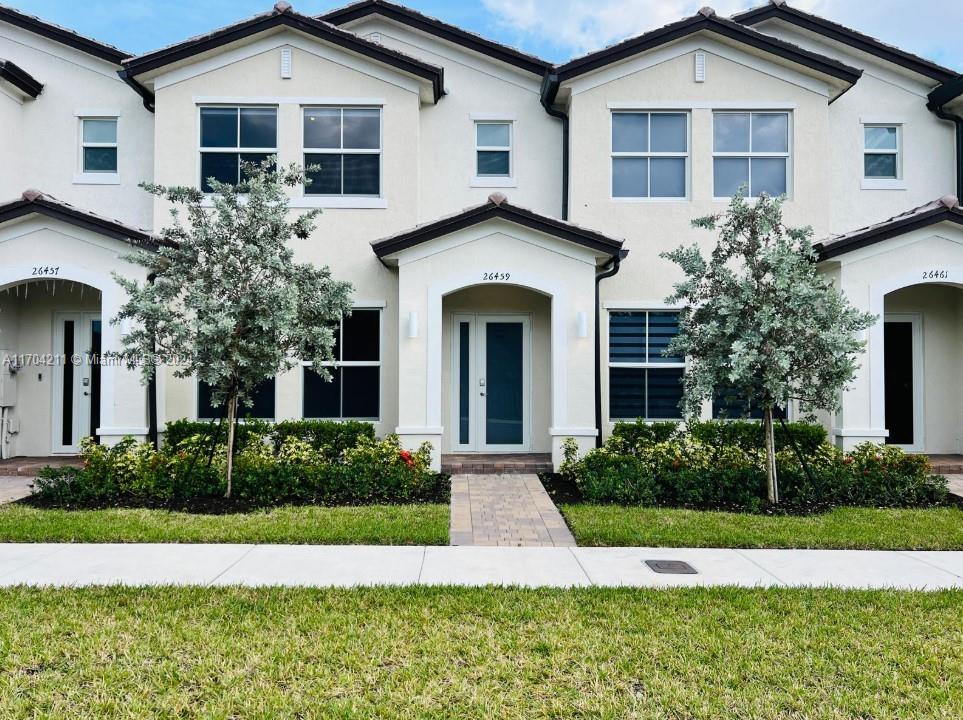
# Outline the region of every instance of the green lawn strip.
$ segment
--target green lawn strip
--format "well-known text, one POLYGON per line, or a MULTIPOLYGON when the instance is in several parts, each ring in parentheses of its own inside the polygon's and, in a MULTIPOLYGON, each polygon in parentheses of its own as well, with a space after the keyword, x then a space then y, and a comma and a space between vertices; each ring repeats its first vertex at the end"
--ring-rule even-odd
POLYGON ((900 509, 838 508, 825 513, 803 516, 773 516, 710 511, 575 504, 564 504, 561 509, 579 545, 598 546, 736 547, 741 548, 808 548, 906 550, 963 550, 963 510, 956 508, 900 509))
POLYGON ((154 509, 124 509, 78 510, 43 509, 16 504, 0 507, 0 542, 122 542, 376 544, 399 545, 448 544, 448 506, 443 504, 354 506, 346 507, 290 506, 232 514, 209 515, 154 509))
POLYGON ((959 718, 963 691, 963 592, 909 593, 886 591, 703 589, 645 590, 550 590, 423 588, 349 590, 200 588, 12 589, 0 591, 0 700, 4 717, 137 718, 141 717, 470 718, 876 718, 959 718))

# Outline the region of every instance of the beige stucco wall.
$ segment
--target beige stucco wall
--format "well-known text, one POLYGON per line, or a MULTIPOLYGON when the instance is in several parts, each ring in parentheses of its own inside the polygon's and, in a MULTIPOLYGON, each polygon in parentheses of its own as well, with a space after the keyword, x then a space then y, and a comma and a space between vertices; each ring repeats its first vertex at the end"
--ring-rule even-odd
POLYGON ((445 69, 446 96, 436 105, 423 107, 420 116, 421 127, 419 221, 427 221, 482 202, 495 190, 503 191, 513 203, 556 217, 561 217, 562 155, 561 121, 548 115, 539 103, 541 77, 375 16, 368 17, 346 26, 353 31, 445 69), (474 114, 486 114, 513 121, 513 184, 506 187, 472 187, 475 164, 474 114))
MULTIPOLYGON (((551 420, 551 299, 545 295, 517 286, 487 286, 475 286, 444 297, 443 304, 442 419, 447 431, 443 437, 442 452, 451 452, 453 434, 457 427, 453 419, 452 393, 454 389, 452 377, 453 359, 452 354, 454 314, 500 314, 529 315, 531 325, 531 365, 530 372, 531 452, 550 453, 552 446, 549 432, 551 420)), ((475 348, 475 338, 470 343, 475 348)))
MULTIPOLYGON (((115 316, 124 297, 110 273, 115 272, 131 278, 143 279, 143 272, 121 258, 131 250, 129 245, 73 226, 34 216, 0 226, 0 289, 19 286, 33 277, 32 268, 38 266, 56 266, 59 283, 46 289, 46 283, 32 284, 28 291, 11 292, 1 295, 0 314, 9 316, 0 329, 7 339, 0 338, 0 349, 24 353, 52 353, 53 311, 101 310, 103 351, 118 350, 121 327, 110 325, 109 320, 115 316), (81 294, 80 285, 87 286, 81 294)), ((25 367, 18 378, 18 398, 14 413, 20 424, 20 432, 13 440, 13 449, 17 454, 44 455, 51 453, 50 427, 52 372, 50 367, 25 367)), ((146 395, 138 374, 121 367, 103 367, 101 371, 102 385, 101 426, 106 430, 104 440, 110 442, 125 434, 144 436, 146 432, 146 395)))
MULTIPOLYGON (((357 306, 384 307, 382 346, 382 416, 375 429, 379 435, 394 431, 397 424, 397 274, 380 263, 370 248, 370 242, 416 224, 419 192, 419 93, 370 73, 375 69, 344 54, 338 62, 326 60, 296 47, 292 50, 293 79, 281 80, 279 72, 279 50, 272 49, 158 89, 156 120, 157 182, 169 184, 197 184, 199 176, 199 125, 198 98, 258 98, 278 106, 278 162, 302 164, 302 106, 331 98, 369 100, 383 100, 382 184, 386 208, 325 208, 310 239, 293 241, 297 261, 330 266, 335 278, 352 282, 357 306)), ((162 421, 196 415, 194 382, 176 379, 166 373, 162 421)), ((297 369, 277 379, 277 418, 295 418, 301 415, 301 370, 297 369)), ((155 217, 158 230, 168 220, 165 206, 158 200, 155 217)), ((306 204, 299 189, 292 190, 292 205, 306 204)))
MULTIPOLYGON (((571 182, 571 217, 574 222, 624 239, 629 254, 617 275, 601 282, 601 302, 611 309, 659 309, 682 274, 674 264, 659 257, 659 253, 693 241, 708 249, 714 241, 713 234, 689 226, 693 218, 725 211, 726 203, 713 201, 712 154, 712 107, 731 109, 740 107, 787 109, 791 112, 791 191, 784 209, 787 223, 813 226, 818 237, 828 231, 828 194, 824 180, 828 171, 826 153, 828 122, 828 97, 799 84, 803 81, 786 71, 754 58, 730 59, 733 50, 719 48, 708 38, 698 44, 707 54, 706 82, 693 82, 694 50, 597 86, 574 91, 570 100, 572 169, 571 182), (614 200, 610 197, 611 177, 611 103, 641 109, 677 109, 690 111, 689 196, 686 200, 614 200)), ((608 418, 608 380, 605 365, 607 359, 608 313, 602 311, 603 417, 608 418)))
POLYGON ((142 227, 151 225, 151 202, 149 196, 137 187, 138 182, 152 179, 153 153, 153 117, 143 106, 141 98, 120 80, 116 73, 119 67, 5 23, 0 23, 0 57, 11 60, 44 84, 43 93, 35 100, 27 100, 20 108, 22 119, 21 152, 24 160, 19 173, 11 177, 4 166, 3 200, 14 199, 26 188, 36 188, 83 208, 142 227), (80 171, 80 121, 76 113, 89 111, 118 113, 118 166, 120 185, 88 185, 75 183, 74 178, 80 171))
POLYGON ((12 91, 8 92, 0 84, 0 125, 3 129, 5 140, 0 145, 0 199, 5 200, 16 198, 24 188, 17 188, 19 177, 22 171, 22 139, 21 141, 23 111, 21 101, 12 91))
POLYGON ((959 314, 963 289, 938 285, 927 284, 914 286, 893 292, 885 297, 885 313, 903 313, 919 315, 922 325, 923 345, 924 433, 926 449, 932 452, 960 452, 963 447, 963 356, 959 355, 960 342, 963 337, 963 316, 959 314))

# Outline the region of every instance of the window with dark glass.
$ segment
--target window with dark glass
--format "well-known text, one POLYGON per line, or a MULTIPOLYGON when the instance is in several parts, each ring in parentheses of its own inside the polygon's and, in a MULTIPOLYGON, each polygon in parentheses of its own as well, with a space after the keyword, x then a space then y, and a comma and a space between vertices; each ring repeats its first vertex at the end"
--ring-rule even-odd
POLYGON ((688 114, 675 112, 619 112, 612 113, 612 140, 611 151, 612 173, 612 198, 685 198, 687 193, 688 131, 688 114))
POLYGON ((213 192, 209 180, 213 178, 220 182, 236 185, 242 180, 242 162, 259 163, 277 153, 277 107, 200 107, 200 179, 202 192, 213 192))
MULTIPOLYGON (((267 419, 275 419, 275 378, 270 378, 260 383, 250 394, 251 405, 241 404, 238 408, 238 418, 267 419)), ((211 387, 206 383, 199 380, 197 384, 197 417, 202 420, 217 419, 226 416, 226 410, 223 404, 217 407, 213 406, 211 398, 211 387)))
POLYGON ((117 118, 82 118, 82 172, 87 173, 117 173, 118 167, 117 118))
MULTIPOLYGON (((717 388, 713 396, 712 413, 714 419, 746 419, 761 420, 763 416, 763 409, 752 404, 742 393, 730 387, 717 388)), ((774 418, 786 418, 786 413, 782 408, 774 408, 774 418)))
POLYGON ((308 418, 376 420, 380 418, 381 339, 381 311, 377 309, 354 309, 350 316, 344 317, 336 334, 336 342, 333 352, 336 361, 325 365, 332 379, 326 382, 309 362, 303 365, 303 417, 308 418))
POLYGON ((864 178, 874 180, 879 179, 897 180, 900 176, 900 125, 864 125, 864 178))
POLYGON ((377 108, 354 108, 319 107, 303 109, 303 143, 305 167, 315 167, 306 175, 309 180, 304 189, 305 195, 338 196, 380 196, 381 189, 381 110, 377 108))
POLYGON ((713 193, 715 198, 728 198, 734 196, 740 187, 746 185, 747 197, 757 197, 764 192, 772 197, 788 193, 790 153, 789 136, 789 112, 722 112, 718 111, 713 114, 713 193))
POLYGON ((510 177, 512 173, 511 151, 512 147, 512 122, 479 121, 475 124, 476 138, 476 176, 481 177, 510 177))
POLYGON ((681 418, 682 382, 685 365, 684 358, 664 354, 672 338, 678 334, 679 322, 678 311, 627 311, 609 313, 609 417, 614 420, 645 419, 652 420, 681 418))

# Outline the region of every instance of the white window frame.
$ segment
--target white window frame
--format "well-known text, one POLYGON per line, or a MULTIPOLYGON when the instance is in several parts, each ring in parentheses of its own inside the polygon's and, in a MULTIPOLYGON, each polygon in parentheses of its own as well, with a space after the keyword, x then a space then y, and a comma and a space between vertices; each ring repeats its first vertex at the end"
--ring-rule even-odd
MULTIPOLYGON (((606 307, 608 314, 608 322, 606 355, 608 368, 607 383, 611 394, 611 369, 616 368, 642 369, 646 370, 659 369, 684 369, 688 366, 685 360, 678 362, 612 362, 611 357, 611 317, 613 313, 619 313, 646 314, 645 358, 648 358, 649 340, 649 328, 648 315, 653 312, 672 313, 679 313, 682 308, 676 307, 654 305, 650 307, 606 307)), ((679 417, 671 418, 655 418, 641 417, 643 421, 652 423, 659 422, 671 422, 683 419, 681 411, 679 417)), ((620 422, 633 421, 640 418, 617 418, 612 416, 611 404, 608 406, 608 422, 612 424, 620 422)), ((646 380, 645 397, 648 398, 648 376, 646 372, 646 380)), ((648 410, 648 403, 646 399, 646 414, 648 410)))
POLYGON ((79 122, 77 127, 78 137, 78 169, 73 178, 73 184, 84 185, 116 185, 120 184, 119 166, 120 162, 119 144, 120 134, 120 112, 103 110, 85 110, 74 113, 79 122), (85 167, 84 149, 88 147, 95 147, 114 148, 117 152, 117 171, 87 171, 85 167), (85 142, 84 137, 84 123, 88 120, 99 120, 114 121, 116 129, 115 142, 107 143, 85 142))
MULTIPOLYGON (((385 306, 380 304, 355 305, 352 311, 378 311, 379 317, 379 359, 375 361, 343 361, 339 358, 333 361, 321 363, 323 367, 335 368, 348 367, 378 367, 378 414, 377 418, 363 417, 332 417, 322 418, 305 415, 305 394, 303 380, 305 368, 313 368, 314 363, 310 361, 302 361, 301 414, 302 419, 340 422, 347 421, 356 421, 376 423, 382 420, 384 409, 384 373, 383 369, 384 353, 384 326, 385 306)), ((344 319, 342 316, 339 336, 341 340, 338 346, 339 354, 343 354, 344 342, 343 324, 344 319)), ((341 396, 339 406, 343 411, 343 402, 344 384, 342 379, 340 390, 341 396)))
MULTIPOLYGON (((793 196, 793 150, 794 140, 793 123, 794 113, 790 110, 776 108, 772 109, 714 109, 712 113, 712 174, 713 202, 728 202, 732 196, 715 196, 715 158, 724 158, 747 159, 749 168, 748 180, 748 189, 751 194, 752 187, 752 159, 767 158, 786 158, 786 197, 791 200, 793 196), (749 134, 751 149, 752 131, 752 119, 755 114, 781 114, 787 116, 787 152, 740 151, 736 152, 716 152, 715 147, 715 115, 738 115, 748 114, 750 119, 749 134)), ((747 199, 758 199, 756 195, 747 194, 747 199)))
MULTIPOLYGON (((202 165, 202 155, 219 153, 224 154, 242 154, 253 153, 273 155, 278 156, 278 142, 280 113, 277 105, 261 104, 229 104, 203 103, 197 105, 197 147, 198 145, 196 176, 199 190, 203 188, 202 165), (202 134, 202 124, 201 120, 202 110, 207 108, 214 108, 237 109, 237 146, 232 148, 226 147, 206 147, 201 144, 202 134), (240 111, 242 109, 274 109, 276 119, 276 134, 274 147, 246 147, 240 146, 240 111)), ((209 197, 212 193, 204 193, 209 197)))
MULTIPOLYGON (((387 207, 384 191, 384 114, 382 105, 369 103, 359 104, 342 103, 336 105, 332 104, 313 103, 300 106, 300 130, 301 162, 304 163, 306 154, 379 154, 379 187, 377 195, 331 195, 307 194, 303 185, 297 198, 292 198, 290 207, 303 207, 375 209, 382 209, 387 207), (343 111, 347 109, 370 109, 379 111, 379 148, 354 149, 343 147, 343 111), (341 127, 341 148, 311 148, 304 145, 305 112, 313 109, 335 109, 341 111, 342 116, 341 127)), ((344 177, 342 172, 342 191, 344 177)))
POLYGON ((691 146, 691 112, 686 109, 664 109, 652 110, 641 108, 634 109, 620 108, 610 111, 609 153, 610 151, 609 198, 615 202, 673 202, 688 201, 691 196, 691 164, 690 160, 691 146), (685 166, 685 195, 677 197, 652 197, 651 192, 651 161, 647 167, 647 180, 648 196, 614 196, 614 162, 615 158, 683 158, 685 166), (650 116, 648 127, 649 136, 647 145, 651 149, 647 152, 624 151, 612 151, 612 137, 614 130, 613 117, 617 114, 645 114, 650 116), (661 114, 684 115, 686 124, 686 149, 685 153, 675 152, 652 152, 651 147, 651 116, 661 114))
POLYGON ((903 173, 904 158, 903 125, 902 121, 888 121, 864 118, 861 122, 861 131, 862 151, 860 156, 861 166, 861 189, 868 190, 903 190, 907 188, 903 173), (896 156, 896 178, 884 178, 866 177, 865 172, 865 158, 866 154, 891 154, 896 156), (896 128, 896 150, 870 148, 866 148, 866 129, 873 127, 896 128))
POLYGON ((514 118, 507 117, 472 115, 473 148, 472 161, 473 162, 471 187, 517 187, 517 181, 515 177, 515 166, 516 126, 514 118), (478 153, 481 151, 508 152, 509 160, 509 175, 478 175, 478 153), (486 146, 478 144, 478 129, 479 125, 507 125, 509 129, 509 144, 505 146, 486 146))

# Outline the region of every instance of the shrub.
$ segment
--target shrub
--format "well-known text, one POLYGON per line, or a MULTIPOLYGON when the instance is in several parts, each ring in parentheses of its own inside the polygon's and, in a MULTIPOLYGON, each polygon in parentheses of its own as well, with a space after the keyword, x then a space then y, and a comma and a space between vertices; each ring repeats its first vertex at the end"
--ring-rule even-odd
MULTIPOLYGON (((226 444, 227 436, 226 424, 221 424, 217 421, 194 421, 186 419, 167 422, 164 433, 164 445, 175 448, 181 445, 185 440, 197 436, 207 440, 208 445, 212 437, 217 436, 219 444, 226 444)), ((247 444, 252 436, 265 437, 270 436, 272 425, 266 421, 253 419, 239 422, 236 427, 236 446, 240 447, 247 444)))
MULTIPOLYGON (((716 447, 737 446, 747 451, 764 449, 764 444, 762 423, 744 420, 718 421, 689 422, 686 430, 689 435, 705 444, 716 447)), ((808 455, 816 452, 820 446, 827 442, 827 434, 825 428, 817 424, 801 422, 787 422, 786 427, 802 453, 808 455)), ((779 422, 774 431, 777 452, 783 449, 793 449, 790 438, 779 422)))
POLYGON ((375 436, 373 424, 366 422, 354 421, 291 420, 276 423, 272 428, 271 437, 276 450, 279 450, 288 438, 296 438, 306 442, 316 450, 322 450, 327 459, 338 459, 346 449, 357 446, 362 438, 374 440, 375 436))
POLYGON ((621 439, 630 447, 636 447, 665 442, 675 435, 679 429, 679 422, 656 422, 652 423, 641 420, 633 422, 620 422, 615 425, 612 435, 621 439))
MULTIPOLYGON (((766 504, 766 483, 763 451, 734 445, 712 446, 690 435, 678 435, 667 441, 637 446, 626 452, 625 437, 611 437, 601 449, 593 449, 578 459, 575 442, 566 443, 562 473, 575 483, 587 502, 641 505, 661 505, 701 508, 759 510, 766 504)), ((930 475, 927 458, 908 454, 893 446, 862 445, 847 455, 825 442, 807 451, 808 474, 794 451, 784 447, 776 454, 782 492, 782 508, 791 511, 813 510, 837 505, 912 507, 944 503, 947 496, 946 479, 930 475)))

